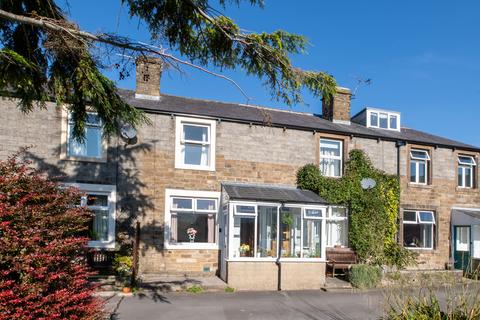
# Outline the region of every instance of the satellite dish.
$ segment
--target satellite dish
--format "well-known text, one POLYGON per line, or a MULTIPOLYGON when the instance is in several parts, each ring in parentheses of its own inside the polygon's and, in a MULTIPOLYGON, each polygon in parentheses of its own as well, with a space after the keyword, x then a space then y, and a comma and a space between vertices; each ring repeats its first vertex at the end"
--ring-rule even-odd
POLYGON ((121 136, 126 139, 129 140, 133 139, 136 137, 137 133, 136 129, 131 125, 129 124, 125 124, 121 127, 120 132, 121 136))
POLYGON ((376 185, 376 181, 374 179, 370 178, 365 178, 361 180, 361 185, 362 189, 367 190, 374 188, 376 185))

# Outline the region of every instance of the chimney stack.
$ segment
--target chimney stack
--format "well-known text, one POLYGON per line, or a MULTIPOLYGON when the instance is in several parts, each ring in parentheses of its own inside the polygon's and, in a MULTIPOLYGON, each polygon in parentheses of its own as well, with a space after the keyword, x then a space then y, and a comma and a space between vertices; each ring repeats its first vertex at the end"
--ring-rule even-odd
POLYGON ((341 87, 336 87, 336 93, 331 99, 328 105, 323 98, 322 103, 322 117, 327 120, 331 121, 335 123, 350 124, 350 111, 351 93, 350 89, 341 87))
POLYGON ((162 59, 151 57, 142 56, 136 59, 136 89, 135 98, 141 99, 156 100, 160 100, 160 82, 163 62, 162 64, 162 59))

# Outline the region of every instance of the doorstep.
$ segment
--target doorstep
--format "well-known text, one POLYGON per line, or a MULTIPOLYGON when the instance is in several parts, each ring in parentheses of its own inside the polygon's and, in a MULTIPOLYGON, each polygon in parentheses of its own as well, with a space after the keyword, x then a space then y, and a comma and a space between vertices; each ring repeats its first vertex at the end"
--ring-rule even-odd
POLYGON ((350 283, 350 282, 344 280, 336 277, 332 278, 330 277, 326 277, 326 279, 324 287, 322 287, 322 290, 328 292, 352 292, 355 290, 354 289, 350 283))

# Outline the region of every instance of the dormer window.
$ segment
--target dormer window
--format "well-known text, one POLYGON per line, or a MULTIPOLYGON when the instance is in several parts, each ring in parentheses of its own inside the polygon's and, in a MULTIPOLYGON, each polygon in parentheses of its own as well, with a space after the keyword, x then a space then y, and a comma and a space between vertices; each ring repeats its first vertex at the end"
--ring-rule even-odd
POLYGON ((379 110, 380 109, 370 109, 366 108, 367 115, 367 119, 366 123, 367 127, 383 129, 399 131, 400 129, 400 114, 395 112, 379 110))

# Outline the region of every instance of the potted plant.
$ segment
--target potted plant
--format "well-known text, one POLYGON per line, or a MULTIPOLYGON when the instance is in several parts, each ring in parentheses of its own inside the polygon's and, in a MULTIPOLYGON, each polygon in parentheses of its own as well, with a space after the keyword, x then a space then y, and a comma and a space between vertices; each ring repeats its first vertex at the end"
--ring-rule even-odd
POLYGON ((114 261, 113 266, 119 281, 122 286, 122 291, 125 293, 131 293, 131 281, 133 264, 133 260, 131 256, 125 255, 116 255, 114 261))
POLYGON ((191 227, 187 229, 187 234, 189 238, 190 242, 194 242, 195 241, 196 233, 197 235, 197 230, 191 227))
POLYGON ((250 246, 248 244, 244 243, 243 245, 242 243, 239 249, 241 258, 242 257, 246 257, 248 252, 250 251, 250 246))

